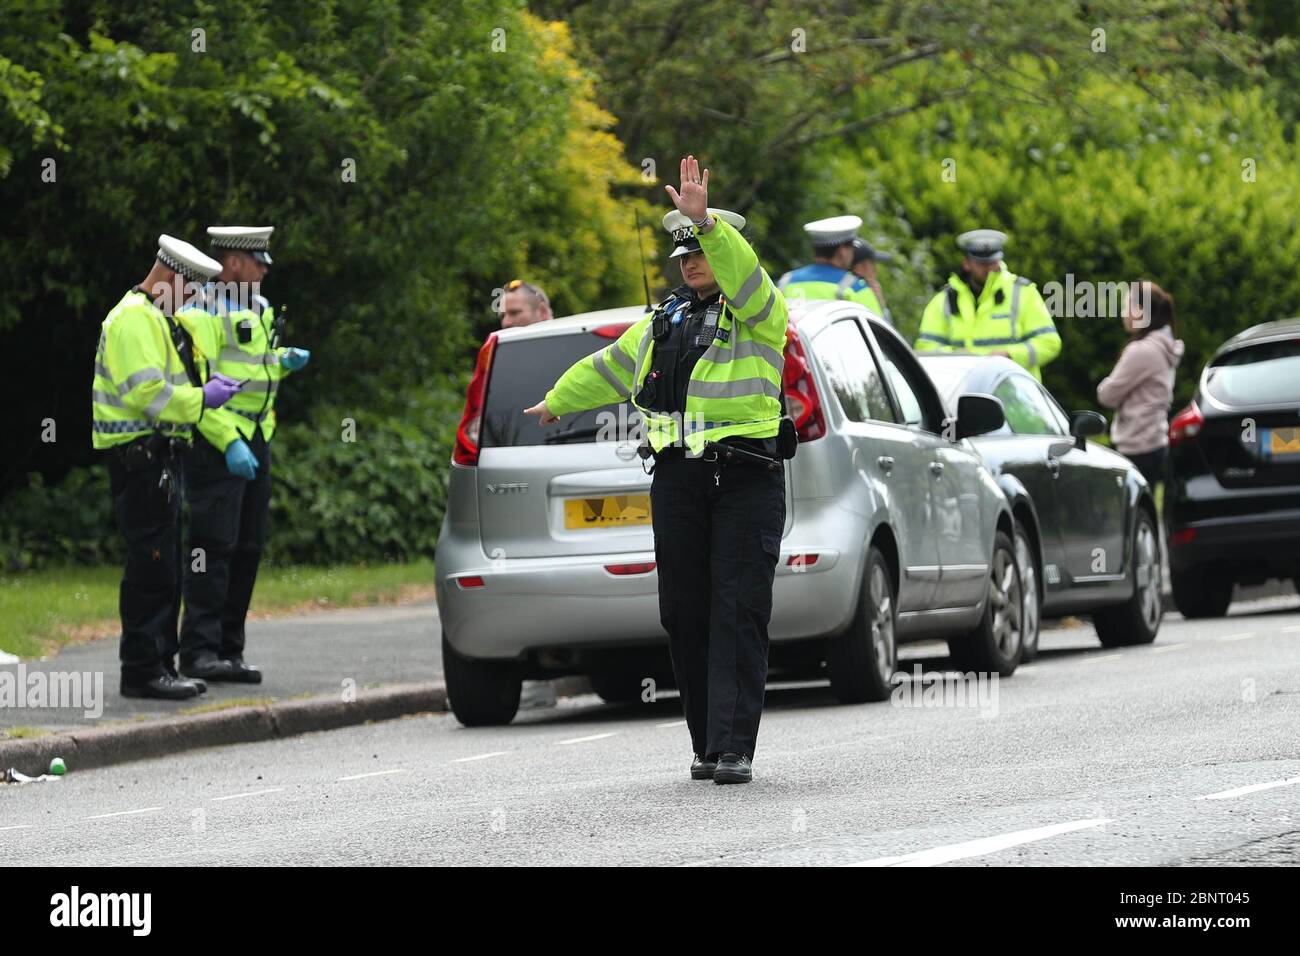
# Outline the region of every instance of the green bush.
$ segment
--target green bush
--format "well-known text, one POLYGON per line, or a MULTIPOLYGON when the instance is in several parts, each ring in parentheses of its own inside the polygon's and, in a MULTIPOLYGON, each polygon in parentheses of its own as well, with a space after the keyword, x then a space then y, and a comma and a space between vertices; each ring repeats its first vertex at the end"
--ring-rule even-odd
POLYGON ((107 468, 100 466, 73 469, 59 484, 47 487, 39 474, 30 474, 27 486, 6 496, 0 513, 0 569, 11 572, 57 564, 95 564, 114 563, 121 559, 122 546, 114 523, 107 468))
POLYGON ((404 561, 433 555, 445 505, 447 471, 456 427, 462 406, 462 395, 449 389, 417 399, 405 408, 382 413, 352 411, 341 407, 318 413, 311 423, 293 424, 278 430, 274 443, 274 486, 268 559, 281 564, 352 564, 360 562, 404 561), (349 422, 353 423, 355 441, 343 440, 349 422))
MULTIPOLYGON (((447 470, 464 394, 450 380, 403 405, 379 411, 320 410, 310 422, 288 423, 278 429, 273 443, 274 481, 267 559, 278 564, 328 565, 408 561, 433 555, 445 505, 447 470), (342 440, 345 418, 355 422, 354 441, 342 440)), ((75 469, 59 484, 47 487, 37 474, 30 477, 28 486, 6 497, 0 515, 0 568, 17 571, 63 564, 113 564, 122 560, 122 547, 114 520, 106 465, 75 469)))

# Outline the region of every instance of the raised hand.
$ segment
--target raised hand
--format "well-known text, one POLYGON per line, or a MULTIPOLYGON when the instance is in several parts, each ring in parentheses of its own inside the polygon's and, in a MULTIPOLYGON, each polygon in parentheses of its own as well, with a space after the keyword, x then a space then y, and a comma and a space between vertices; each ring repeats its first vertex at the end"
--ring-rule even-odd
POLYGON ((706 217, 708 209, 708 190, 709 172, 706 167, 701 175, 700 165, 693 155, 688 155, 680 163, 680 192, 667 184, 665 188, 678 210, 687 216, 694 222, 698 222, 706 217))

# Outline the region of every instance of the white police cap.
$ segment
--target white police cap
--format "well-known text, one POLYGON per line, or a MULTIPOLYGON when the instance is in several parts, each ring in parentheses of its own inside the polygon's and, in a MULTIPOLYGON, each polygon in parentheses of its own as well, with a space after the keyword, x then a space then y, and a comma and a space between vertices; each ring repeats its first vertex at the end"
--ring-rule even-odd
POLYGON ((268 251, 270 237, 274 230, 274 226, 212 226, 207 229, 211 247, 215 249, 229 249, 248 252, 255 259, 268 265, 273 263, 268 251))
POLYGON ((162 233, 159 237, 157 257, 158 261, 186 279, 195 282, 207 282, 216 276, 221 270, 221 264, 208 256, 191 244, 162 233))
POLYGON ((973 260, 985 262, 993 262, 1002 261, 1004 254, 1003 249, 1008 237, 1000 231, 988 229, 978 229, 963 233, 957 237, 957 245, 973 260))
MULTIPOLYGON (((664 229, 671 233, 676 246, 670 254, 669 258, 675 258, 699 251, 701 247, 698 238, 694 234, 692 220, 679 210, 674 209, 665 215, 662 222, 664 229)), ((723 220, 739 231, 744 228, 746 221, 744 216, 728 210, 710 207, 707 212, 715 218, 723 220)))
POLYGON ((857 232, 863 223, 861 217, 854 215, 843 215, 806 223, 803 228, 811 238, 813 246, 817 248, 831 248, 852 242, 857 236, 857 232))

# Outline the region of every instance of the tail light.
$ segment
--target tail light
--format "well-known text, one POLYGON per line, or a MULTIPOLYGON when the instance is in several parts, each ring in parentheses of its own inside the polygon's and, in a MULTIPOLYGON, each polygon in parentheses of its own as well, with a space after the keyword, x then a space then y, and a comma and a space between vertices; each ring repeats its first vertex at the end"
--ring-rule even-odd
POLYGON ((1168 438, 1171 445, 1195 440, 1203 428, 1205 419, 1194 400, 1189 405, 1178 413, 1171 422, 1168 431, 1168 438))
POLYGON ((620 337, 627 329, 631 327, 631 323, 613 323, 596 327, 591 330, 592 334, 602 337, 616 339, 620 337))
POLYGON ((1187 545, 1192 543, 1196 537, 1196 528, 1186 528, 1170 533, 1169 542, 1171 546, 1176 547, 1187 545))
POLYGON ((619 564, 605 565, 605 570, 614 575, 636 575, 648 573, 654 570, 655 566, 654 562, 619 564))
POLYGON ((455 579, 459 587, 463 590, 481 588, 485 587, 484 579, 480 576, 464 576, 455 579))
POLYGON ((817 439, 826 434, 826 426, 822 407, 804 349, 794 329, 787 329, 787 338, 784 361, 783 386, 788 411, 795 424, 798 440, 802 442, 817 439))
POLYGON ((473 375, 467 390, 465 406, 457 432, 453 460, 457 465, 477 465, 479 453, 479 436, 487 383, 497 338, 494 331, 488 337, 479 351, 473 375))

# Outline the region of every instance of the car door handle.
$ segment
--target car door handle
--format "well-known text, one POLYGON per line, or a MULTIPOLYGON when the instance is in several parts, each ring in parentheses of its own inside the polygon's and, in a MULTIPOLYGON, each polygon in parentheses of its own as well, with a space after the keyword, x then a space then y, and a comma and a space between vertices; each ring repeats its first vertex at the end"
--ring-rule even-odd
POLYGON ((943 462, 936 461, 932 461, 929 466, 931 473, 936 477, 942 476, 945 466, 943 462))
POLYGON ((887 473, 891 472, 895 464, 895 460, 892 456, 882 455, 877 458, 877 463, 881 470, 887 473))
POLYGON ((1054 479, 1059 477, 1061 465, 1058 459, 1049 457, 1047 461, 1047 466, 1049 471, 1054 479))

